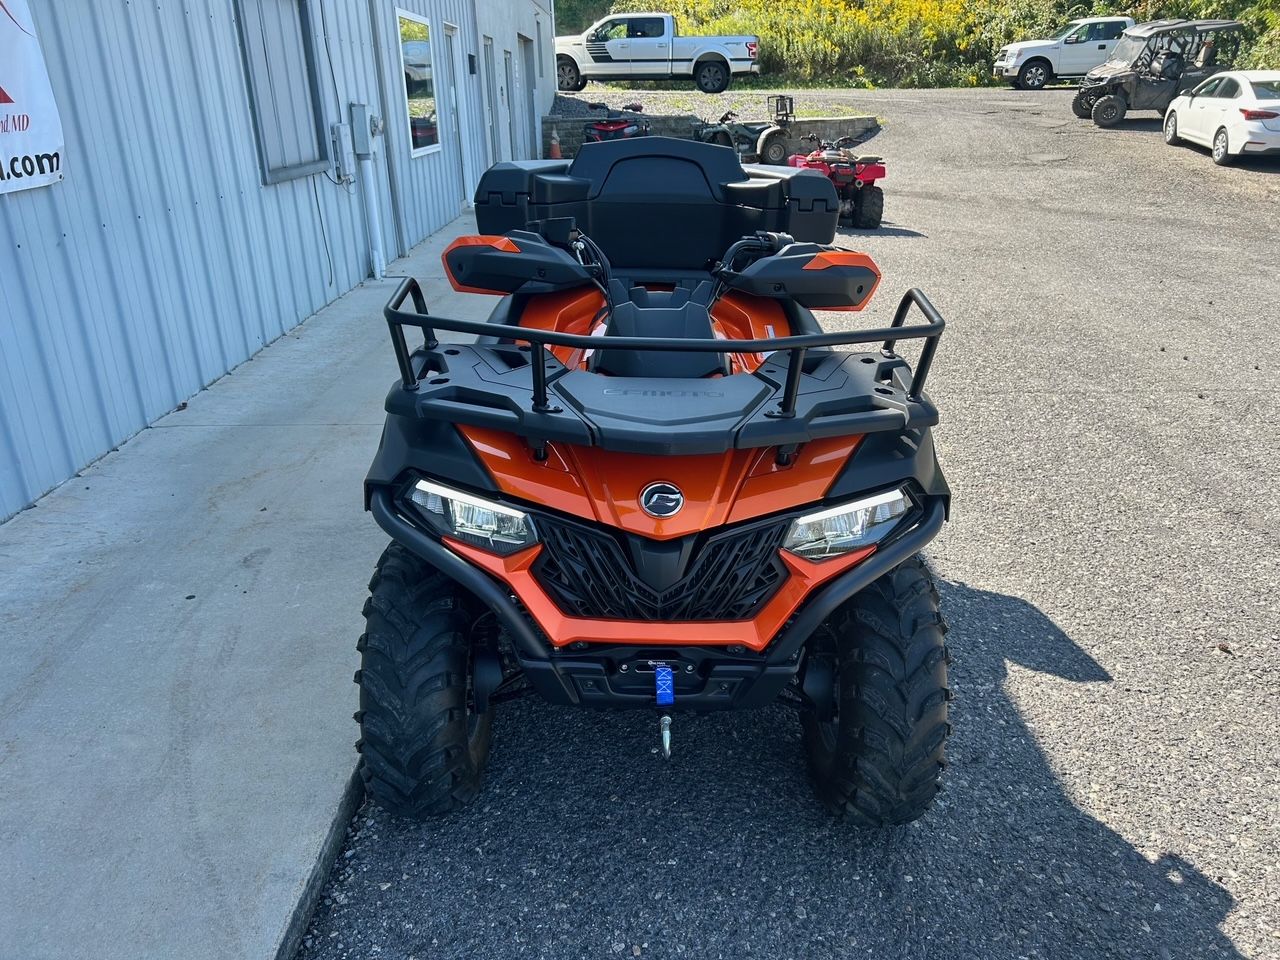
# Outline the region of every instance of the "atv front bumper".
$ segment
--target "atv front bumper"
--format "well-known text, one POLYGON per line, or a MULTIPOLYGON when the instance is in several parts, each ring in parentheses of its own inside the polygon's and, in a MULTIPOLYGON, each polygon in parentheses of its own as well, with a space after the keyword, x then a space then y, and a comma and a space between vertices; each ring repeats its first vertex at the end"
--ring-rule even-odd
POLYGON ((665 709, 707 711, 764 706, 774 701, 798 673, 804 641, 847 599, 924 548, 939 533, 946 516, 945 497, 928 496, 918 521, 878 548, 871 556, 814 590, 759 654, 735 643, 723 646, 670 646, 582 643, 555 650, 506 586, 422 531, 400 514, 388 489, 372 490, 369 508, 384 531, 460 584, 493 611, 511 639, 513 651, 530 685, 552 703, 618 708, 654 706, 654 666, 670 666, 675 683, 675 702, 665 709))

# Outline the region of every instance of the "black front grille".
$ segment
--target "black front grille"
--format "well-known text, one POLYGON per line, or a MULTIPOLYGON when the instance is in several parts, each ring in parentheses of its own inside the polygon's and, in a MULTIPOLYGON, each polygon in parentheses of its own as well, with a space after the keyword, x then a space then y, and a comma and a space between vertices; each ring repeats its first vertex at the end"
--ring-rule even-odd
POLYGON ((589 618, 660 621, 739 620, 753 618, 786 578, 786 568, 777 555, 790 521, 778 520, 741 527, 711 536, 701 535, 693 543, 678 579, 665 589, 656 589, 642 578, 628 556, 627 546, 642 551, 653 541, 540 515, 535 521, 544 547, 532 571, 564 614, 589 618))

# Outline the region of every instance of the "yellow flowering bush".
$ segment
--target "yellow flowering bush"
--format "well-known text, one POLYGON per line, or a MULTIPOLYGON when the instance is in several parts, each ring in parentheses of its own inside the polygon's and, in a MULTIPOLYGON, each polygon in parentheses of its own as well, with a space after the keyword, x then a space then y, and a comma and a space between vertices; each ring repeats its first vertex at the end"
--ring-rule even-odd
MULTIPOLYGON (((657 9, 672 13, 685 34, 752 34, 760 36, 762 69, 770 78, 806 84, 834 84, 844 86, 970 86, 991 82, 991 64, 1001 44, 1044 35, 1074 17, 1125 12, 1127 8, 1111 2, 1071 3, 1066 0, 777 0, 619 0, 561 2, 556 6, 563 25, 565 11, 584 22, 569 27, 576 30, 611 9, 616 12, 657 9)), ((1242 61, 1245 66, 1280 67, 1280 0, 1149 0, 1136 16, 1141 20, 1168 17, 1230 17, 1244 20, 1249 30, 1249 46, 1242 61)))

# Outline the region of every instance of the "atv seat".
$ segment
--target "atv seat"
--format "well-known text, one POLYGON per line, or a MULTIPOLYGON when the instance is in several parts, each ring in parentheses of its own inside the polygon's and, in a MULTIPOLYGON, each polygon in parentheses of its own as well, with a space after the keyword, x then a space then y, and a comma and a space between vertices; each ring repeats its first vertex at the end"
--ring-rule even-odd
POLYGON ((497 164, 483 175, 476 194, 477 225, 484 234, 500 234, 525 227, 529 221, 569 217, 602 248, 615 268, 705 271, 735 240, 761 230, 789 233, 797 239, 830 244, 834 237, 840 203, 828 178, 814 171, 778 167, 744 170, 735 153, 711 144, 673 138, 645 137, 583 145, 574 161, 529 161, 497 164))

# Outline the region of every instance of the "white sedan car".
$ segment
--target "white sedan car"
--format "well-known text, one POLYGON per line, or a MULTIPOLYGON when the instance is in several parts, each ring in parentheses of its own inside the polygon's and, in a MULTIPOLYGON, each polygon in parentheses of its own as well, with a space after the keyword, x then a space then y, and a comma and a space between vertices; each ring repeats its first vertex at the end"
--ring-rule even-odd
POLYGON ((1229 164, 1235 156, 1261 154, 1280 155, 1280 71, 1232 71, 1215 74, 1195 88, 1176 97, 1167 108, 1164 123, 1165 142, 1173 146, 1184 140, 1211 148, 1213 161, 1220 165, 1229 164))

